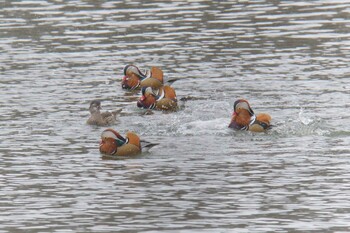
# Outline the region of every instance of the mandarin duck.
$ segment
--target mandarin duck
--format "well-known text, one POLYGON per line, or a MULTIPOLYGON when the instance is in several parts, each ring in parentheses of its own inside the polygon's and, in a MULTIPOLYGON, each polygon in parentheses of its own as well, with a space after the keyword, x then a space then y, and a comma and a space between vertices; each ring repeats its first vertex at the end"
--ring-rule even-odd
POLYGON ((141 90, 142 95, 138 101, 137 100, 137 105, 139 108, 148 109, 162 110, 167 111, 174 111, 178 108, 176 95, 175 90, 171 87, 166 85, 161 87, 157 89, 155 89, 151 87, 143 87, 141 90))
POLYGON ((101 108, 101 101, 97 100, 92 100, 94 101, 91 101, 89 109, 91 115, 87 121, 87 124, 91 125, 104 126, 110 125, 115 123, 117 121, 116 118, 117 114, 121 112, 122 111, 121 109, 111 112, 100 112, 101 108))
POLYGON ((118 132, 110 128, 105 130, 101 133, 101 141, 99 147, 100 152, 107 155, 126 156, 136 155, 140 153, 141 153, 141 144, 140 139, 135 133, 131 132, 127 132, 125 138, 121 136, 118 132))
POLYGON ((238 130, 247 130, 255 132, 263 132, 270 127, 271 116, 268 114, 262 113, 255 115, 254 111, 250 108, 249 102, 243 99, 240 99, 234 102, 234 111, 232 116, 231 121, 228 127, 231 128, 238 130))
POLYGON ((158 88, 162 86, 164 82, 163 81, 163 71, 160 69, 156 67, 151 67, 151 69, 144 72, 141 71, 137 66, 133 65, 126 65, 123 70, 124 74, 124 76, 122 80, 122 88, 124 89, 133 90, 137 89, 141 87, 149 87, 158 88))

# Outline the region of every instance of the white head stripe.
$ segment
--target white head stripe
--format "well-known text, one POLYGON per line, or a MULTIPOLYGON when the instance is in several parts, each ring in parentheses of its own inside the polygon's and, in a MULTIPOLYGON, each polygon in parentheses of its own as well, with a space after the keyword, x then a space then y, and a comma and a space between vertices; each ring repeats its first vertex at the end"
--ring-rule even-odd
POLYGON ((106 130, 102 132, 101 137, 111 138, 118 139, 118 138, 112 131, 106 130))

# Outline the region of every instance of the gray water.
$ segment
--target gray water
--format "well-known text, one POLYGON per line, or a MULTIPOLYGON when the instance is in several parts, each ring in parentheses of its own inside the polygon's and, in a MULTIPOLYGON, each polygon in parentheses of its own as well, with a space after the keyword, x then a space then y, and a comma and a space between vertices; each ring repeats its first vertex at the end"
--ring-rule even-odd
POLYGON ((201 1, 94 1, 90 0, 60 1, 7 1, 0 1, 0 194, 0 232, 350 232, 350 113, 349 108, 350 78, 350 1, 201 1), (141 69, 156 65, 164 71, 166 79, 179 78, 173 85, 179 98, 180 110, 170 114, 157 112, 148 116, 135 106, 139 93, 129 93, 121 89, 122 69, 127 64, 137 64, 141 69), (98 150, 100 133, 106 128, 87 125, 89 101, 100 98, 104 110, 124 109, 117 125, 110 126, 124 135, 129 130, 135 131, 142 139, 160 144, 137 157, 114 160, 103 160, 98 150), (234 101, 239 98, 247 98, 255 112, 266 112, 272 114, 274 127, 267 133, 234 132, 228 128, 234 101))

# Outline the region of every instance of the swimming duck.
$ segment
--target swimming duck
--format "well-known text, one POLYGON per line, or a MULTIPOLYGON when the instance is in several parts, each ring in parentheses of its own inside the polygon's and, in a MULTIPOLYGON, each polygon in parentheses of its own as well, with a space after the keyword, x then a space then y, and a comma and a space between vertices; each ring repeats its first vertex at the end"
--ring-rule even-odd
POLYGON ((177 104, 177 100, 175 90, 171 87, 166 85, 156 89, 155 89, 151 87, 143 87, 141 90, 142 95, 138 101, 137 100, 137 105, 139 108, 150 109, 169 111, 173 111, 177 110, 178 105, 177 104))
POLYGON ((87 124, 100 126, 104 126, 114 124, 116 121, 116 115, 122 111, 122 109, 111 112, 100 112, 101 108, 101 101, 97 100, 92 100, 94 101, 91 101, 89 109, 91 115, 87 121, 87 124))
POLYGON ((151 67, 151 69, 144 72, 141 72, 141 71, 137 66, 133 65, 126 65, 123 70, 124 74, 124 76, 122 80, 122 87, 123 89, 134 90, 141 87, 149 87, 158 88, 162 86, 163 84, 163 71, 160 69, 156 67, 151 67))
POLYGON ((257 132, 262 132, 269 128, 270 126, 271 116, 268 114, 262 113, 255 115, 254 111, 250 108, 249 102, 243 99, 240 99, 234 102, 234 110, 231 121, 228 127, 231 128, 238 130, 247 130, 257 132))
POLYGON ((126 156, 136 155, 140 153, 141 153, 141 144, 140 139, 135 133, 131 132, 127 132, 125 138, 121 136, 118 132, 110 128, 105 130, 101 133, 101 141, 99 147, 100 152, 107 155, 126 156))

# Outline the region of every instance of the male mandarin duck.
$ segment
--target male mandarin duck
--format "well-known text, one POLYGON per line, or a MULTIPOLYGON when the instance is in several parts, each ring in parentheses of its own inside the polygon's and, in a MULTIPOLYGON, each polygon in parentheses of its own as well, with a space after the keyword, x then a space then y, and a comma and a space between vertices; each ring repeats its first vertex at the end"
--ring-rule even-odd
POLYGON ((177 100, 175 90, 171 87, 166 85, 156 89, 155 89, 151 87, 143 87, 141 90, 142 95, 138 101, 137 104, 138 108, 151 109, 169 111, 173 111, 177 110, 178 105, 177 104, 177 100))
POLYGON ((122 111, 120 110, 122 109, 111 112, 100 112, 101 108, 101 102, 98 100, 95 100, 91 101, 89 109, 91 115, 87 121, 87 124, 100 126, 104 126, 114 124, 116 121, 116 115, 122 111))
POLYGON ((238 130, 247 130, 255 132, 263 132, 270 127, 271 116, 267 114, 263 113, 262 113, 255 115, 254 111, 250 108, 249 102, 243 99, 240 99, 234 102, 234 110, 232 118, 229 127, 238 130))
POLYGON ((101 141, 99 147, 100 152, 107 155, 126 156, 136 155, 142 152, 140 139, 135 133, 131 132, 127 132, 125 138, 121 136, 118 132, 114 130, 109 128, 109 129, 104 130, 101 135, 101 141))
POLYGON ((158 88, 162 86, 164 82, 163 81, 163 71, 160 69, 156 67, 151 67, 151 69, 144 72, 140 72, 142 71, 136 66, 134 65, 126 65, 124 68, 124 76, 122 80, 122 87, 123 89, 134 90, 140 87, 149 87, 158 88))

